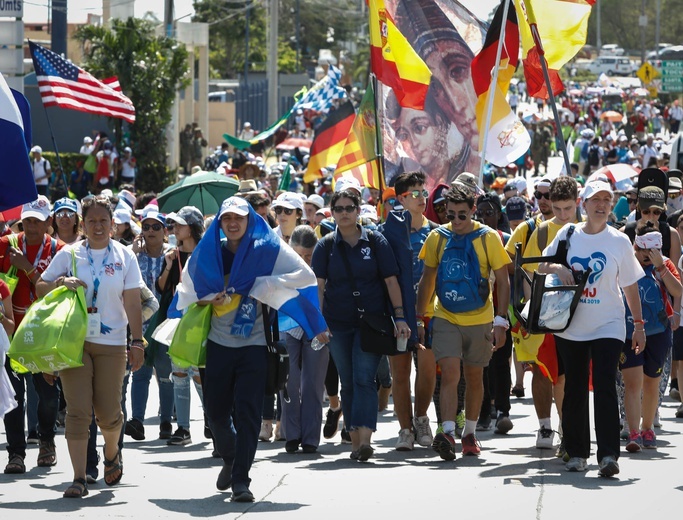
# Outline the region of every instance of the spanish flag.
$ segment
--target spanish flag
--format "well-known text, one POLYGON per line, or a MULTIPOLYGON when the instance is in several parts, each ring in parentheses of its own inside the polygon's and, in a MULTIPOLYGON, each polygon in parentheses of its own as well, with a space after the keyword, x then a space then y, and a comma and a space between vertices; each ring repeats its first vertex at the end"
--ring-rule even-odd
POLYGON ((351 102, 347 101, 337 109, 331 112, 318 128, 310 150, 310 156, 306 172, 304 176, 304 182, 308 183, 322 177, 321 169, 329 165, 337 164, 341 156, 355 117, 355 111, 351 102))
POLYGON ((392 88, 399 103, 403 107, 422 110, 431 79, 431 73, 428 67, 411 46, 403 35, 398 29, 385 9, 384 0, 368 0, 370 21, 371 69, 379 81, 392 88))
POLYGON ((518 18, 523 50, 523 59, 524 71, 527 82, 527 91, 530 96, 547 99, 549 95, 545 84, 540 61, 546 58, 553 94, 559 94, 565 88, 559 76, 559 70, 576 55, 586 42, 588 20, 592 6, 596 0, 514 0, 518 18))
POLYGON ((530 145, 530 136, 517 116, 512 111, 506 99, 511 79, 518 65, 519 45, 519 34, 515 10, 511 0, 502 0, 494 15, 492 22, 487 32, 483 48, 471 63, 471 74, 475 91, 477 95, 476 114, 480 140, 479 149, 484 150, 483 142, 486 135, 486 150, 484 159, 497 166, 504 166, 514 161, 525 153, 530 145), (493 106, 490 127, 487 132, 485 126, 490 96, 493 96, 493 106), (496 63, 497 50, 502 33, 505 39, 501 51, 500 62, 496 63), (509 4, 507 19, 503 20, 505 1, 509 4), (492 75, 497 65, 497 84, 492 84, 492 75))
POLYGON ((336 179, 341 176, 352 176, 357 178, 363 186, 370 186, 380 188, 380 170, 377 158, 377 129, 374 88, 370 82, 360 105, 354 121, 345 143, 341 157, 338 162, 334 177, 336 179))

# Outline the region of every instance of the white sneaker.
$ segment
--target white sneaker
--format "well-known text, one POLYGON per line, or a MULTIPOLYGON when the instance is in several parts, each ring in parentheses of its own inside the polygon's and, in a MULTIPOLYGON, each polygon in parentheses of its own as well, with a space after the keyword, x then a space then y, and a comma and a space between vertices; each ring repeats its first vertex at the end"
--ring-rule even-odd
POLYGON ((268 421, 269 422, 263 421, 261 425, 261 429, 259 435, 259 440, 262 441, 269 442, 273 434, 273 429, 272 422, 268 421))
POLYGON ((578 457, 572 457, 566 464, 566 470, 572 472, 582 472, 586 470, 587 463, 586 459, 578 457))
POLYGON ((395 449, 399 451, 409 451, 413 450, 414 446, 415 439, 414 435, 410 429, 406 428, 399 431, 399 436, 396 444, 395 449))
POLYGON ((420 446, 427 447, 431 447, 433 440, 433 434, 430 425, 429 416, 423 416, 421 417, 413 417, 413 426, 416 433, 415 436, 417 441, 420 446))
POLYGON ((658 408, 653 421, 653 426, 659 428, 662 426, 661 423, 659 410, 658 408))
POLYGON ((545 427, 541 427, 538 431, 536 443, 536 448, 541 449, 552 449, 554 445, 554 431, 545 427))

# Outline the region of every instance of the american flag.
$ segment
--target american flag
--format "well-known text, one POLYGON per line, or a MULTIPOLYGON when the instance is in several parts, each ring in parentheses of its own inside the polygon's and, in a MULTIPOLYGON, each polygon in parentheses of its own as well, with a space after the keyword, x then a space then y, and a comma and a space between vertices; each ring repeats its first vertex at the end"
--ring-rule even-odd
POLYGON ((123 119, 131 123, 135 122, 135 109, 130 99, 122 94, 116 78, 109 78, 103 81, 99 81, 87 72, 67 61, 55 53, 33 42, 29 41, 30 50, 44 106, 56 106, 110 117, 123 119))

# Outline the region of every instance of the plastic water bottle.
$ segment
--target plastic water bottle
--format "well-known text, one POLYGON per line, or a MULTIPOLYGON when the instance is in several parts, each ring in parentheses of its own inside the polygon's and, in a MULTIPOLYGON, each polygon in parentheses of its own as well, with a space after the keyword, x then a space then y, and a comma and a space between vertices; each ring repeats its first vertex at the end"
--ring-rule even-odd
POLYGON ((320 342, 316 336, 311 342, 311 348, 315 351, 317 351, 323 348, 327 343, 320 342))

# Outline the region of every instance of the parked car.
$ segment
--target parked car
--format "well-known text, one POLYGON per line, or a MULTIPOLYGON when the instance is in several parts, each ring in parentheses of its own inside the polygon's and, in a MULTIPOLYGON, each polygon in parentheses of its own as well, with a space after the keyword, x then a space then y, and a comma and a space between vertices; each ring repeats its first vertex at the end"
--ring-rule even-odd
POLYGON ((616 44, 606 44, 601 46, 600 51, 600 56, 621 56, 625 54, 625 50, 621 47, 616 44))
POLYGON ((589 63, 588 70, 592 73, 598 75, 604 73, 608 75, 608 76, 619 75, 627 76, 633 74, 633 67, 630 59, 628 58, 613 56, 600 56, 590 64, 589 63))

